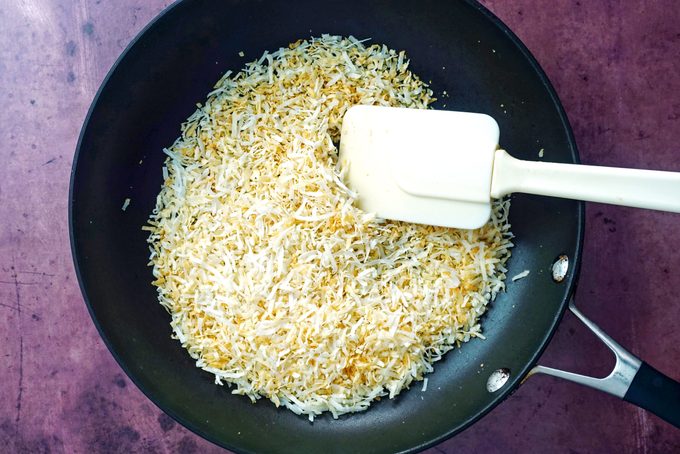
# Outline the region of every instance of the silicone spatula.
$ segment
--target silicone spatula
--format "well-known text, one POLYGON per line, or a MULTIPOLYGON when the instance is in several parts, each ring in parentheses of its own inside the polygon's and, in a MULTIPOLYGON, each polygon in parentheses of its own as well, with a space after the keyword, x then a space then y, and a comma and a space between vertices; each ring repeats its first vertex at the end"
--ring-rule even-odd
POLYGON ((383 218, 424 224, 471 229, 481 227, 490 217, 492 200, 517 192, 676 212, 680 212, 680 172, 669 172, 518 160, 498 147, 500 133, 498 123, 487 114, 360 105, 351 107, 344 116, 340 144, 340 164, 347 172, 349 187, 358 193, 358 206, 383 218))

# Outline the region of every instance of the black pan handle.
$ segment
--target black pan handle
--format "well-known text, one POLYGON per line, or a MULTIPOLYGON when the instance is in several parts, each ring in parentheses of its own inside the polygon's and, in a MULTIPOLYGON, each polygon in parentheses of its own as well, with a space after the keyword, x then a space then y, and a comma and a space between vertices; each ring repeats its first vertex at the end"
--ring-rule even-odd
POLYGON ((680 382, 673 380, 655 369, 643 361, 623 399, 635 405, 645 409, 660 417, 676 427, 680 428, 680 382))
POLYGON ((528 376, 540 373, 549 375, 575 382, 616 396, 624 400, 647 410, 680 429, 680 382, 674 380, 661 373, 626 350, 603 331, 594 323, 583 315, 571 301, 569 305, 570 310, 615 354, 616 362, 613 370, 607 377, 601 378, 586 376, 548 367, 537 365, 529 372, 528 376))

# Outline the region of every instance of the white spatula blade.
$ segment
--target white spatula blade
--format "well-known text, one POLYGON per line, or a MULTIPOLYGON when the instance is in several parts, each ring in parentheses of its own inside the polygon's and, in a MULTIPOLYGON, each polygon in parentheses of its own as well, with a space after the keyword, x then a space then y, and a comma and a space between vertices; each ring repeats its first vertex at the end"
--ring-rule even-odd
POLYGON ((343 120, 340 145, 340 164, 348 170, 349 186, 359 194, 358 203, 360 208, 384 218, 440 226, 464 228, 478 228, 488 221, 491 211, 490 191, 494 156, 499 140, 499 127, 493 118, 483 114, 370 106, 354 106, 348 110, 343 120))

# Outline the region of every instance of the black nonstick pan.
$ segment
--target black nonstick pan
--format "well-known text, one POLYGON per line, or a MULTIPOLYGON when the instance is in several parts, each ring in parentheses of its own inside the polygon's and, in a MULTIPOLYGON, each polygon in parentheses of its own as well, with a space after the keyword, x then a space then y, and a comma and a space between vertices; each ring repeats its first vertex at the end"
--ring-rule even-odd
POLYGON ((501 145, 521 159, 535 159, 539 148, 551 149, 551 161, 578 163, 578 154, 565 113, 543 72, 524 46, 496 17, 474 1, 298 1, 294 2, 186 0, 171 6, 140 34, 115 65, 96 96, 82 130, 73 167, 69 205, 72 248, 79 280, 93 319, 110 350, 127 374, 153 402, 188 428, 219 445, 241 452, 396 452, 421 450, 463 430, 505 399, 531 371, 548 373, 594 386, 654 411, 675 425, 680 425, 680 386, 626 352, 591 325, 618 354, 617 368, 608 379, 597 381, 535 365, 568 305, 578 276, 583 232, 584 204, 550 197, 513 196, 510 218, 516 238, 508 276, 530 269, 530 277, 512 283, 495 301, 482 321, 486 340, 476 339, 447 354, 430 376, 427 393, 416 385, 393 400, 383 399, 367 411, 334 419, 326 415, 312 422, 262 400, 253 405, 247 397, 232 395, 229 388, 216 386, 211 375, 200 370, 178 342, 170 338, 169 316, 157 302, 148 261, 146 234, 141 228, 154 206, 162 180, 163 151, 179 134, 179 127, 226 70, 238 70, 248 61, 296 40, 325 33, 356 36, 408 51, 413 71, 431 84, 436 93, 448 92, 434 107, 488 113, 498 120, 501 130, 501 145), (130 199, 129 207, 122 211, 123 200, 130 199))

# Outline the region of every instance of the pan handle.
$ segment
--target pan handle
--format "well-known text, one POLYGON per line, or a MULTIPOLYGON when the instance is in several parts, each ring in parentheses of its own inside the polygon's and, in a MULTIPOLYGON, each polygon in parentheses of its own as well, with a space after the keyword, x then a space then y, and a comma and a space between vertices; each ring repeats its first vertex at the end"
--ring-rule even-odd
POLYGON ((614 368, 608 376, 603 378, 596 378, 573 373, 539 365, 535 366, 528 374, 527 378, 535 374, 545 374, 564 379, 611 394, 653 413, 680 429, 680 382, 671 379, 642 361, 626 350, 603 331, 594 323, 582 314, 571 301, 568 308, 615 354, 616 362, 614 368))

